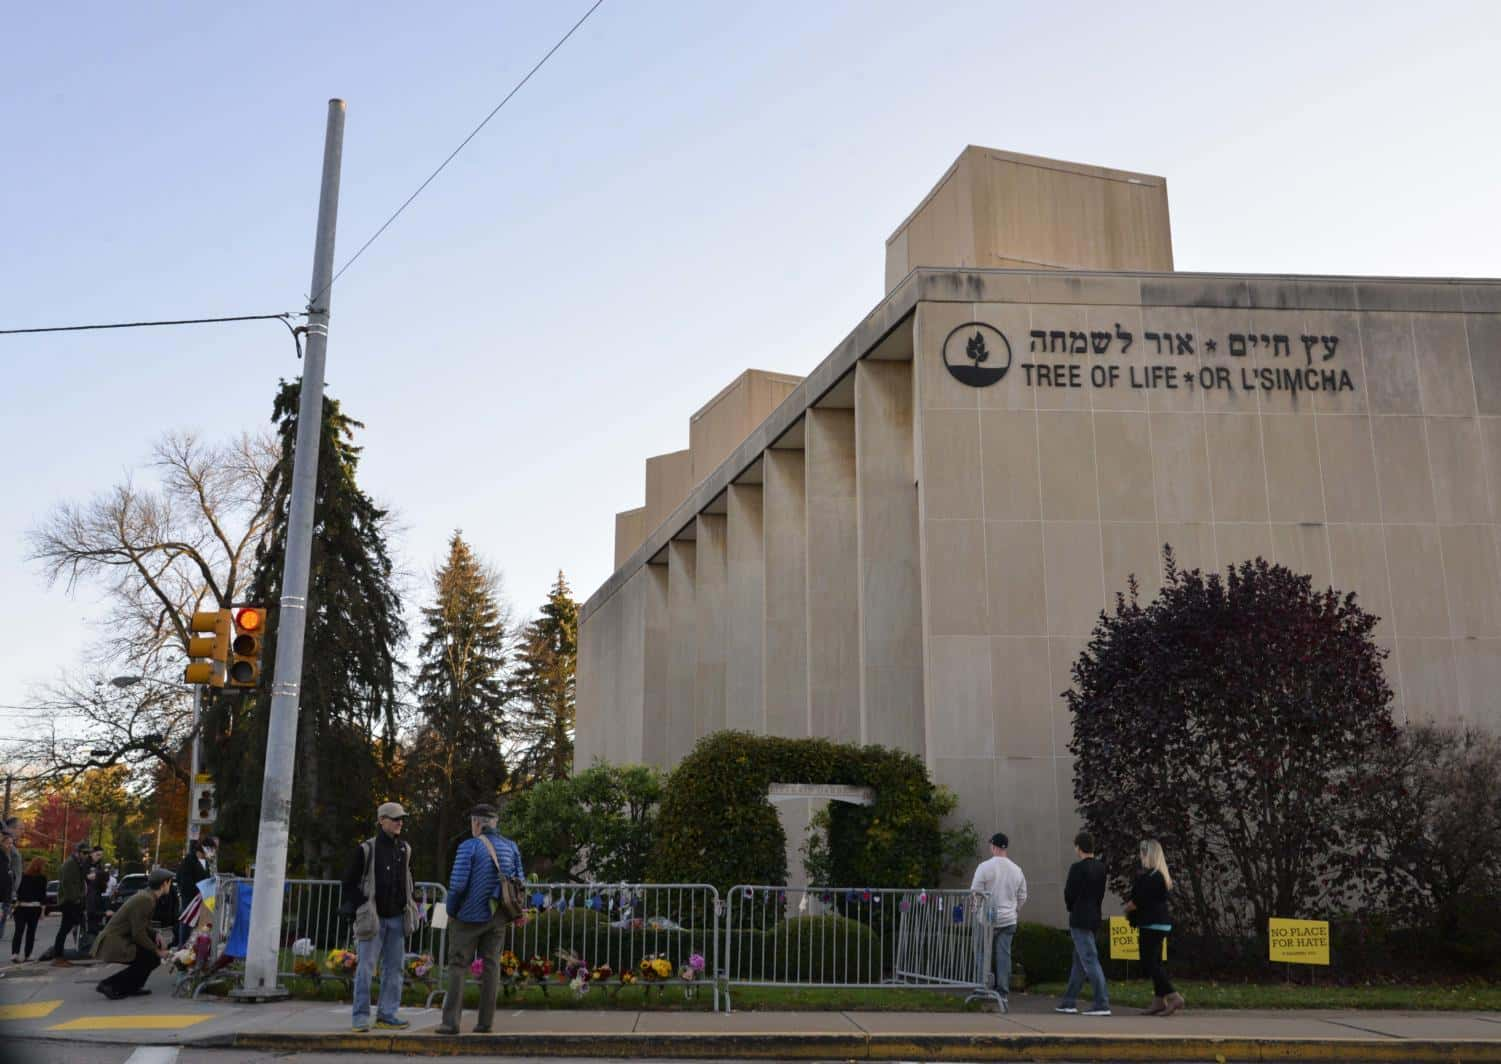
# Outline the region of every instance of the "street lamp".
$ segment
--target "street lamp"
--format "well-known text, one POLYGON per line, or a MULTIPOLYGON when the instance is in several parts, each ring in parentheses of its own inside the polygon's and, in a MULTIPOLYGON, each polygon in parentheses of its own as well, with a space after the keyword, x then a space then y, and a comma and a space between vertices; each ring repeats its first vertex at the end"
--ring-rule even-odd
MULTIPOLYGON (((191 768, 189 785, 188 822, 186 829, 186 838, 190 840, 196 837, 195 826, 193 822, 192 790, 197 781, 201 764, 201 753, 199 729, 201 706, 201 686, 193 684, 191 768)), ((111 678, 108 682, 117 689, 125 689, 140 683, 151 683, 177 691, 181 690, 182 685, 140 675, 122 675, 111 678)), ((160 841, 158 836, 158 856, 160 845, 160 841)))

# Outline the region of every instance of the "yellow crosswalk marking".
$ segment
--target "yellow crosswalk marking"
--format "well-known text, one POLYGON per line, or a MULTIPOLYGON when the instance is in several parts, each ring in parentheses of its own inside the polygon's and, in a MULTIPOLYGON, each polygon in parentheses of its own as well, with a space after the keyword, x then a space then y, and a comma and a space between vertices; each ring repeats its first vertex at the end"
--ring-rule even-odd
POLYGON ((84 1030, 175 1029, 190 1026, 212 1018, 211 1014, 179 1014, 123 1016, 118 1015, 81 1017, 51 1026, 47 1030, 84 1030))
POLYGON ((13 1020, 38 1019, 48 1016, 62 1004, 62 1000, 52 1000, 18 1004, 0 1005, 0 1021, 13 1020))

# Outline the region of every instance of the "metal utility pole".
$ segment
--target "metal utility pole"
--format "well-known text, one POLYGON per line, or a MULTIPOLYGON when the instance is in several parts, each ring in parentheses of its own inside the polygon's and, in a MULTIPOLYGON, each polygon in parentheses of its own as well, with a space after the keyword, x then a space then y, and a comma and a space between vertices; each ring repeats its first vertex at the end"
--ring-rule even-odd
MULTIPOLYGON (((187 791, 187 823, 185 829, 185 839, 184 854, 193 839, 198 837, 199 829, 194 820, 193 796, 201 766, 200 730, 201 726, 201 685, 194 685, 192 699, 192 721, 193 733, 190 762, 190 776, 187 791)), ((160 826, 159 824, 157 844, 158 860, 160 849, 160 826)))
POLYGON ((11 810, 13 775, 7 774, 5 785, 3 819, 9 819, 11 810))
POLYGON ((326 134, 307 327, 307 339, 299 407, 273 681, 255 869, 252 908, 243 982, 231 995, 239 1000, 264 1001, 286 998, 288 991, 277 983, 278 953, 284 894, 300 684, 302 668, 319 443, 345 109, 343 100, 333 99, 328 102, 326 134))

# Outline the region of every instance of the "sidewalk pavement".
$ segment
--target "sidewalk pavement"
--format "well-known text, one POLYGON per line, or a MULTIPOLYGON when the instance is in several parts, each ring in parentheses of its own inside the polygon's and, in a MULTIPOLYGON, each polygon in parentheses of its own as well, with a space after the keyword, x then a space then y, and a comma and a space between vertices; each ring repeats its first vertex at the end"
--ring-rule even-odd
MULTIPOLYGON (((34 964, 0 968, 0 1038, 41 1038, 82 1042, 216 1046, 265 1051, 601 1057, 941 1060, 1192 1060, 1501 1061, 1501 1013, 1221 1010, 1188 1012, 1166 1019, 1123 1012, 1105 1019, 1052 1013, 1053 1000, 1016 994, 1010 1015, 987 1012, 732 1012, 498 1009, 493 1035, 438 1036, 432 1032, 441 1019, 436 1009, 403 1009, 413 1028, 400 1034, 350 1032, 350 1005, 296 1001, 255 1005, 171 998, 169 977, 157 972, 148 983, 154 994, 112 1003, 97 994, 93 985, 111 968, 82 964, 66 969, 34 964)), ((471 1010, 464 1015, 466 1033, 475 1021, 471 1010)))

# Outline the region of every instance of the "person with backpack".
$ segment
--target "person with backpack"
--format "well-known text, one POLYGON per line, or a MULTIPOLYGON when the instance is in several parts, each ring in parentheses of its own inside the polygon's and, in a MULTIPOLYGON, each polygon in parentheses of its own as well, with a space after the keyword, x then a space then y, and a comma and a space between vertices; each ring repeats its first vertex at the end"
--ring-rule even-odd
POLYGON ((472 837, 461 843, 454 858, 447 898, 450 919, 448 931, 448 976, 441 1024, 435 1029, 437 1034, 459 1034, 465 976, 477 953, 482 965, 476 1033, 491 1033, 496 1003, 499 975, 498 960, 504 926, 520 913, 509 911, 507 881, 519 881, 523 876, 521 854, 515 842, 498 833, 498 813, 494 805, 480 804, 469 810, 472 837))
POLYGON ((370 1031, 371 983, 378 963, 380 969, 381 989, 374 1027, 383 1030, 406 1030, 411 1024, 397 1017, 403 988, 405 940, 417 926, 418 913, 411 867, 411 846, 400 838, 407 814, 399 803, 386 802, 377 809, 378 831, 353 851, 342 882, 342 913, 352 916, 357 958, 354 986, 353 1031, 370 1031))

